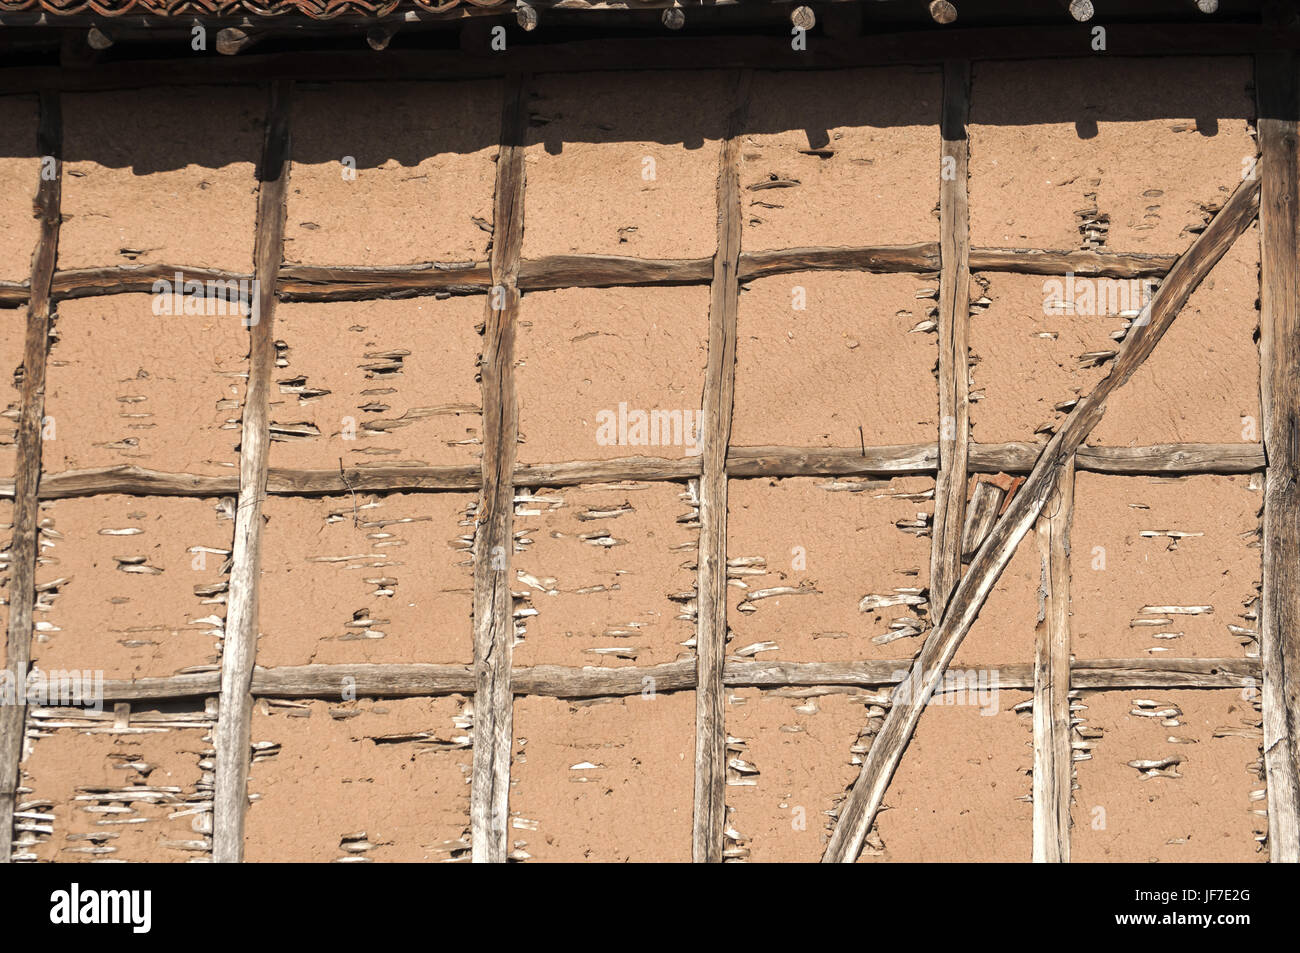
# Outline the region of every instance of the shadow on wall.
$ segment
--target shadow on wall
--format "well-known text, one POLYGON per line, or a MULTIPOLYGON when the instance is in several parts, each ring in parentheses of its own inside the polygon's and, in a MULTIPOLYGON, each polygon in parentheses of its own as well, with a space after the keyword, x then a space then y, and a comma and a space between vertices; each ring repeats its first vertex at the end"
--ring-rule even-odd
MULTIPOLYGON (((998 126, 1073 123, 1080 140, 1104 135, 1105 124, 1166 119, 1191 121, 1200 136, 1215 136, 1223 119, 1252 119, 1254 112, 1249 60, 1235 59, 1246 69, 1225 69, 1224 58, 1093 58, 1074 60, 976 63, 973 74, 972 123, 998 126)), ((503 87, 497 80, 462 82, 301 84, 295 89, 293 156, 296 162, 315 163, 353 156, 359 169, 379 167, 392 159, 409 168, 432 156, 471 153, 498 145, 503 87)), ((258 160, 266 108, 266 91, 257 85, 147 89, 64 94, 65 158, 143 174, 194 166, 213 168, 258 160)), ((561 154, 568 143, 654 142, 701 150, 722 137, 730 104, 732 73, 721 71, 568 74, 536 76, 530 94, 528 144, 541 144, 548 154, 561 154)), ((932 86, 936 67, 886 67, 829 72, 760 73, 746 131, 762 135, 802 129, 809 150, 825 149, 837 128, 937 126, 941 102, 917 89, 932 86)), ((35 156, 35 96, 22 96, 31 105, 32 123, 0 141, 0 157, 35 156)))

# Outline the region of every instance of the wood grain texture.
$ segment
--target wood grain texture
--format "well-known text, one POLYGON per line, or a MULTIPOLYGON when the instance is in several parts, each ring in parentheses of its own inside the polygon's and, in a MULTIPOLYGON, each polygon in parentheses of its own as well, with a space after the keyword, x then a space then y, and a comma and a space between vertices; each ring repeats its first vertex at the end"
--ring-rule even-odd
POLYGON ((496 172, 491 270, 494 288, 488 296, 481 367, 483 419, 482 491, 474 544, 474 698, 473 759, 470 811, 473 862, 506 862, 508 851, 508 808, 513 716, 511 667, 514 632, 511 562, 513 550, 513 474, 518 436, 518 413, 514 372, 515 333, 519 298, 517 283, 524 225, 524 137, 527 119, 526 78, 515 76, 508 82, 502 116, 501 139, 496 172))
POLYGON ((1128 380, 1156 346, 1200 282, 1256 217, 1260 185, 1253 176, 1240 184, 1208 226, 1176 264, 1134 324, 1107 376, 1077 404, 1043 451, 1025 483, 1019 489, 956 589, 938 625, 929 633, 913 665, 920 690, 892 706, 863 763, 859 776, 844 805, 823 857, 823 862, 855 862, 870 830, 886 790, 928 700, 999 577, 1056 488, 1061 469, 1101 419, 1109 394, 1128 380))
MULTIPOLYGON (((283 262, 276 289, 281 301, 357 301, 406 298, 442 294, 485 294, 492 285, 490 262, 431 262, 400 266, 315 266, 283 262)), ((595 254, 568 254, 521 260, 518 287, 523 291, 587 287, 708 284, 712 277, 712 259, 651 259, 595 254)), ((738 270, 742 281, 790 273, 821 270, 930 274, 940 271, 940 243, 933 242, 902 245, 801 247, 742 253, 738 270)), ((1162 277, 1172 265, 1175 256, 1133 253, 978 247, 969 250, 970 270, 1058 276, 1068 274, 1121 278, 1162 277)), ((182 265, 120 265, 55 272, 53 283, 54 300, 65 300, 128 292, 149 293, 157 279, 172 281, 178 270, 189 280, 233 282, 250 279, 253 275, 182 265)), ((30 295, 29 281, 0 281, 0 306, 22 306, 30 295)))
MULTIPOLYGON (((15 464, 13 526, 9 552, 9 584, 7 637, 5 666, 15 679, 25 678, 31 663, 36 564, 39 553, 39 494, 47 360, 51 320, 51 285, 56 263, 61 215, 61 191, 63 167, 61 100, 56 93, 41 94, 36 148, 40 157, 54 157, 53 175, 42 175, 37 189, 34 211, 40 225, 38 243, 32 255, 30 286, 33 292, 27 305, 19 418, 15 436, 16 457, 15 464)), ((27 706, 23 703, 0 705, 0 863, 8 863, 12 854, 14 809, 24 745, 27 706)))
POLYGON ((1033 724, 1033 835, 1032 858, 1035 863, 1068 863, 1070 859, 1070 807, 1073 782, 1070 699, 1071 676, 1070 583, 1070 538, 1075 486, 1073 458, 1068 458, 1062 468, 1057 487, 1038 519, 1036 532, 1042 569, 1042 611, 1035 637, 1033 724))
MULTIPOLYGON (((860 476, 930 475, 937 470, 938 452, 936 443, 859 448, 731 447, 726 468, 731 477, 860 476)), ((313 470, 268 468, 266 492, 271 495, 306 496, 344 494, 356 490, 379 492, 474 490, 482 486, 481 466, 444 465, 427 467, 355 467, 313 470)), ((1266 465, 1262 444, 1171 444, 1142 447, 1081 447, 1076 454, 1077 470, 1110 474, 1151 475, 1237 474, 1263 471, 1266 465)), ((238 492, 238 478, 165 472, 127 465, 43 474, 38 493, 41 500, 112 494, 196 497, 228 496, 238 492)), ((612 481, 682 481, 701 475, 700 458, 629 457, 616 459, 515 465, 513 481, 516 487, 564 486, 612 481)), ((1029 473, 1040 449, 1026 443, 971 444, 967 456, 972 473, 1029 473)), ((14 481, 0 479, 0 498, 14 498, 14 481)))
POLYGON ((260 167, 254 264, 258 283, 259 321, 250 328, 250 359, 241 432, 239 486, 222 657, 219 716, 215 730, 215 785, 213 815, 213 862, 238 863, 243 857, 252 706, 251 681, 257 646, 262 513, 268 469, 270 392, 275 365, 274 323, 276 279, 282 256, 289 172, 291 84, 287 80, 271 85, 264 150, 260 167))
POLYGON ((693 814, 692 856, 695 862, 721 863, 725 817, 726 752, 724 668, 727 634, 726 592, 727 456, 732 429, 739 302, 739 266, 743 225, 740 174, 741 139, 747 116, 753 74, 743 70, 736 78, 733 105, 720 155, 717 198, 717 241, 710 298, 708 357, 703 399, 704 426, 699 491, 699 518, 696 649, 698 669, 693 814))
MULTIPOLYGON (((472 665, 408 664, 321 664, 254 668, 250 689, 254 697, 341 699, 345 697, 401 698, 473 693, 476 684, 472 665)), ((1203 659, 1116 659, 1074 660, 1070 676, 1075 689, 1195 689, 1242 688, 1260 679, 1261 662, 1250 658, 1203 659)), ((696 661, 685 659, 651 666, 571 667, 548 665, 512 668, 511 679, 512 694, 562 698, 615 697, 695 689, 696 661)), ((854 661, 809 663, 731 659, 724 664, 723 681, 727 687, 752 687, 765 689, 835 687, 887 688, 906 678, 911 658, 854 661)), ((208 697, 220 691, 219 671, 133 679, 106 679, 102 685, 105 703, 177 701, 208 697)), ((1035 678, 1034 665, 1021 663, 1001 666, 972 665, 978 671, 998 672, 998 688, 1032 691, 1035 678)), ((38 691, 57 687, 40 679, 33 682, 38 691)))
POLYGON ((1300 305, 1300 263, 1296 260, 1300 239, 1300 103, 1297 99, 1296 57, 1290 54, 1260 55, 1255 66, 1259 111, 1261 260, 1260 331, 1262 426, 1266 463, 1263 521, 1263 578, 1259 652, 1263 663, 1262 708, 1265 770, 1267 779, 1270 860, 1291 863, 1300 862, 1300 698, 1300 489, 1300 305))
POLYGON ((938 619, 961 575, 961 539, 964 527, 967 487, 967 454, 970 438, 968 344, 969 306, 969 214, 967 190, 969 149, 966 128, 969 113, 970 63, 956 60, 944 66, 940 184, 941 267, 938 324, 939 461, 934 494, 929 593, 932 617, 938 619))

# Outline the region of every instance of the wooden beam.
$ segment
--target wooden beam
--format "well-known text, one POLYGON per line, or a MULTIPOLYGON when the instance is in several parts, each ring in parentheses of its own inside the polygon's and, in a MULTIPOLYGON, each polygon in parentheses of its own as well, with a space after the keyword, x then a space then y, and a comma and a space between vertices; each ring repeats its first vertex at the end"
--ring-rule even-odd
MULTIPOLYGON (((366 267, 305 265, 282 262, 276 291, 281 301, 352 301, 405 298, 441 294, 485 294, 492 284, 489 262, 432 262, 414 265, 366 267)), ((706 284, 712 280, 712 259, 642 259, 626 256, 576 254, 547 256, 520 262, 519 288, 525 291, 585 287, 706 284)), ((796 272, 825 270, 929 274, 940 270, 940 245, 932 242, 906 245, 805 247, 741 253, 739 272, 742 281, 796 272)), ((1162 277, 1173 264, 1174 256, 1130 253, 1004 248, 970 248, 970 270, 1061 276, 1068 274, 1122 278, 1162 277)), ((177 271, 187 280, 234 283, 251 279, 252 275, 181 265, 156 264, 108 266, 55 272, 52 297, 57 301, 121 293, 152 293, 155 280, 174 282, 177 271)), ((0 282, 0 306, 24 306, 30 293, 27 281, 0 282)))
POLYGON ((222 657, 219 715, 215 732, 215 785, 213 815, 213 862, 240 863, 243 854, 252 707, 251 682, 259 633, 258 599, 263 501, 266 491, 269 445, 269 400, 275 364, 274 336, 275 288, 282 255, 290 161, 290 114, 291 82, 279 81, 271 85, 264 148, 260 167, 254 264, 258 283, 258 320, 250 329, 250 357, 240 441, 240 477, 222 657))
POLYGON ((977 483, 971 497, 961 540, 962 559, 966 562, 970 561, 991 532, 1006 496, 1006 490, 992 482, 982 481, 977 483))
POLYGON ((1271 861, 1300 862, 1300 703, 1300 448, 1300 280, 1297 249, 1300 245, 1300 108, 1297 98, 1296 58, 1290 54, 1263 54, 1256 61, 1261 188, 1260 216, 1261 244, 1260 345, 1264 451, 1267 459, 1263 517, 1263 579, 1260 627, 1260 652, 1263 666, 1262 709, 1269 826, 1268 841, 1271 861))
MULTIPOLYGON (((927 475, 937 472, 937 443, 858 448, 730 447, 726 467, 730 477, 879 476, 927 475)), ((426 467, 362 467, 319 469, 268 468, 267 494, 304 497, 345 494, 356 491, 385 492, 478 490, 482 485, 481 465, 446 465, 426 467)), ((1261 444, 1170 444, 1145 447, 1081 447, 1076 454, 1076 469, 1105 474, 1169 476, 1263 472, 1266 464, 1261 444)), ((117 494, 206 498, 235 495, 239 492, 239 477, 164 472, 125 465, 41 475, 38 499, 47 500, 117 494)), ((699 457, 668 458, 628 457, 615 459, 515 465, 513 480, 515 487, 552 487, 623 481, 681 481, 700 476, 702 467, 699 457)), ((1031 471, 1039 451, 1035 444, 969 444, 970 472, 1021 474, 1031 471)), ((15 498, 14 481, 0 478, 0 498, 15 498)))
MULTIPOLYGON (((323 664, 254 668, 251 685, 253 697, 338 699, 345 690, 366 698, 433 697, 473 693, 476 684, 472 665, 412 664, 323 664)), ((1070 672, 1075 688, 1093 690, 1136 689, 1209 689, 1240 688, 1260 678, 1260 660, 1250 658, 1075 660, 1070 672)), ((689 658, 651 666, 571 667, 548 665, 511 668, 512 694, 562 698, 624 697, 642 693, 649 678, 658 692, 693 690, 697 684, 696 662, 689 658)), ((804 663, 732 658, 724 666, 724 685, 767 689, 859 687, 886 688, 904 681, 911 658, 804 663)), ((102 688, 105 703, 149 704, 208 697, 220 690, 219 671, 133 679, 105 679, 102 688)), ((997 672, 999 689, 1033 690, 1035 677, 1034 665, 1020 663, 1000 666, 972 665, 976 671, 997 672)), ((53 694, 59 685, 47 678, 32 682, 36 691, 53 694)))
POLYGON ((956 60, 944 65, 940 191, 941 266, 938 327, 939 463, 935 486, 930 568, 930 617, 938 619, 961 575, 961 538, 964 526, 967 489, 967 452, 970 438, 968 344, 969 306, 969 218, 967 188, 969 152, 966 129, 969 113, 970 63, 956 60))
MULTIPOLYGON (((43 162, 33 210, 39 223, 39 238, 32 257, 30 285, 32 295, 27 307, 19 418, 15 436, 15 464, 13 526, 9 551, 9 591, 5 668, 15 680, 25 679, 30 667, 36 587, 35 578, 39 552, 39 515, 38 492, 40 480, 47 356, 50 336, 51 308, 50 289, 56 261, 61 217, 61 189, 63 166, 61 103, 58 94, 48 92, 40 97, 36 148, 39 156, 53 164, 43 162)), ((10 704, 0 704, 0 863, 8 863, 11 858, 15 801, 25 740, 26 709, 25 696, 10 704)))
POLYGON ((1070 534, 1074 497, 1074 460, 1068 457, 1060 473, 1059 482, 1037 522, 1037 536, 1042 567, 1042 613, 1037 627, 1034 672, 1033 731, 1033 835, 1032 858, 1035 863, 1067 863, 1070 859, 1070 807, 1073 784, 1070 696, 1071 640, 1070 613, 1070 534))
MULTIPOLYGON (((703 63, 714 69, 841 69, 902 64, 933 64, 949 59, 1046 59, 1079 55, 1080 35, 1076 23, 1018 27, 984 27, 902 30, 836 40, 825 37, 805 51, 792 51, 787 35, 755 35, 600 38, 548 44, 515 44, 505 52, 419 49, 388 51, 380 58, 368 50, 346 51, 332 50, 242 54, 235 57, 181 57, 159 60, 126 60, 102 64, 93 70, 65 70, 55 66, 19 66, 0 71, 0 87, 9 93, 49 90, 76 91, 264 82, 283 77, 303 82, 464 80, 529 72, 588 72, 638 70, 698 70, 703 63)), ((1300 48, 1300 32, 1252 23, 1212 22, 1184 23, 1132 23, 1108 35, 1108 55, 1243 55, 1261 51, 1300 48)))
POLYGON ((508 810, 510 766, 513 747, 513 705, 510 681, 514 632, 512 582, 514 488, 512 482, 518 437, 518 413, 514 372, 516 322, 520 297, 517 285, 524 224, 524 141, 527 123, 526 77, 511 78, 504 101, 496 173, 491 271, 494 286, 487 303, 481 371, 483 405, 482 493, 474 542, 474 672, 475 680, 471 801, 472 855, 473 862, 506 862, 508 851, 508 810))
POLYGON ((717 196, 717 240, 709 310, 708 360, 703 397, 704 420, 699 503, 696 652, 698 661, 692 855, 695 862, 721 863, 725 817, 726 753, 724 667, 727 636, 727 475, 726 464, 732 429, 739 300, 739 266, 743 226, 740 175, 742 137, 748 113, 753 74, 746 70, 737 75, 725 141, 721 146, 717 196))
POLYGON ((844 804, 822 860, 826 862, 855 862, 880 806, 885 792, 925 706, 997 580, 1057 485, 1061 469, 1102 417, 1108 396, 1131 377, 1163 336, 1196 287, 1256 217, 1260 183, 1252 176, 1239 185, 1213 220, 1176 264, 1133 326, 1107 376, 1077 404, 1042 453, 1025 483, 1021 486, 954 593, 940 622, 928 635, 913 665, 919 690, 892 706, 865 759, 858 779, 844 804))

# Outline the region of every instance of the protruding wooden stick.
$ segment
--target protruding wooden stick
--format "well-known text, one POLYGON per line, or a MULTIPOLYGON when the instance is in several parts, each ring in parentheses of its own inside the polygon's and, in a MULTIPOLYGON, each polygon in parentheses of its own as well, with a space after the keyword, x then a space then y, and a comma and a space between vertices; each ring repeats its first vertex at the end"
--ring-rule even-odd
POLYGON ((1095 11, 1092 0, 1068 0, 1067 9, 1074 20, 1078 22, 1088 22, 1094 17, 1095 11))
POLYGON ((528 32, 535 30, 539 22, 539 15, 536 9, 530 5, 521 0, 517 3, 516 10, 516 19, 519 26, 523 29, 528 32))
POLYGON ((397 31, 396 27, 377 25, 369 28, 366 33, 366 43, 372 50, 381 51, 386 50, 397 31))
POLYGON ((661 21, 664 26, 671 30, 679 30, 683 28, 686 19, 684 11, 677 7, 669 7, 664 10, 661 15, 661 21))
POLYGON ((797 28, 806 31, 813 29, 816 23, 816 18, 815 13, 811 7, 805 6, 797 6, 791 12, 790 16, 792 25, 797 28))
POLYGON ((97 26, 92 26, 88 31, 86 39, 88 46, 92 49, 98 51, 106 50, 113 45, 113 38, 97 26))
POLYGON ((255 45, 262 38, 256 32, 252 32, 236 27, 226 27, 217 32, 216 47, 218 52, 223 55, 235 55, 255 45))
POLYGON ((958 13, 954 4, 948 0, 931 0, 928 7, 930 15, 935 22, 944 25, 952 23, 957 19, 958 13))

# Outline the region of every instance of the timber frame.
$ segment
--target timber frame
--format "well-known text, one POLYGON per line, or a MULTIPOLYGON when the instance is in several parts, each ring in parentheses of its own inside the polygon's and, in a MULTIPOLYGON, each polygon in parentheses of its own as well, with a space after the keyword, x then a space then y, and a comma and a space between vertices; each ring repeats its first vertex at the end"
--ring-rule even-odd
MULTIPOLYGON (((694 690, 697 702, 693 857, 703 862, 723 859, 726 759, 723 705, 725 688, 853 686, 887 692, 911 668, 923 690, 890 707, 838 818, 824 861, 855 861, 925 705, 1019 541, 1035 531, 1047 572, 1046 607, 1033 662, 999 668, 1000 685, 1034 692, 1034 860, 1069 860, 1069 692, 1081 688, 1238 688, 1248 679, 1262 682, 1270 858, 1300 861, 1300 567, 1300 261, 1300 140, 1295 33, 1233 25, 1212 30, 1173 26, 1139 40, 1117 33, 1119 52, 1256 53, 1261 161, 1183 255, 1175 256, 970 247, 965 171, 971 59, 1049 56, 1077 42, 1078 31, 1050 28, 1009 38, 999 31, 934 34, 904 49, 885 36, 828 44, 813 58, 795 63, 782 41, 689 39, 667 47, 630 40, 595 46, 532 47, 499 59, 462 53, 362 60, 338 53, 111 64, 82 74, 30 66, 0 72, 0 91, 40 91, 40 155, 61 156, 60 91, 214 82, 261 82, 269 95, 265 145, 260 169, 255 274, 261 289, 261 322, 253 328, 238 477, 213 477, 121 467, 58 473, 40 470, 44 380, 52 310, 59 300, 150 289, 158 276, 241 277, 183 265, 57 271, 61 172, 39 184, 37 211, 43 227, 28 281, 0 284, 0 306, 26 309, 26 335, 15 478, 0 485, 14 504, 7 666, 30 667, 39 501, 105 494, 238 498, 222 671, 105 682, 105 700, 125 705, 218 697, 214 860, 242 861, 251 708, 254 697, 337 697, 346 678, 363 697, 474 695, 475 705, 471 808, 473 860, 506 861, 513 696, 575 698, 637 694, 648 675, 661 691, 694 690), (434 262, 405 268, 318 268, 282 262, 293 80, 355 78, 380 80, 505 75, 491 260, 477 263, 434 262), (733 477, 930 475, 936 480, 930 629, 916 658, 838 663, 761 662, 727 657, 726 553, 727 481, 733 477), (525 99, 534 71, 695 67, 703 63, 735 71, 733 115, 719 154, 718 247, 712 259, 645 260, 589 254, 522 260, 525 99), (266 668, 256 666, 257 599, 264 497, 398 491, 480 491, 474 543, 474 665, 318 665, 266 668), (838 68, 886 62, 931 62, 943 66, 942 151, 961 171, 940 188, 941 241, 918 245, 746 252, 741 248, 738 159, 752 68, 838 68), (486 324, 482 352, 484 447, 481 466, 289 471, 267 465, 275 306, 278 301, 344 301, 446 294, 484 296, 486 324), (1121 474, 1262 474, 1265 486, 1260 657, 1228 659, 1076 659, 1070 654, 1068 539, 1076 471, 1121 474), (730 442, 739 285, 752 278, 812 269, 939 275, 940 429, 933 443, 888 447, 733 447, 730 442), (513 667, 510 574, 514 494, 522 488, 619 480, 699 482, 697 657, 650 667, 513 667), (708 284, 710 300, 704 451, 696 458, 517 463, 513 339, 520 296, 542 288, 708 284), (965 353, 969 277, 975 271, 1160 278, 1159 289, 1095 390, 1081 399, 1046 446, 970 441, 965 353), (1085 444, 1111 392, 1132 376, 1220 256, 1257 218, 1261 227, 1262 444, 1107 447, 1085 444), (962 573, 968 473, 1027 474, 1000 517, 984 519, 975 555, 962 573)), ((0 860, 10 860, 15 800, 28 711, 8 705, 0 710, 0 860)))

